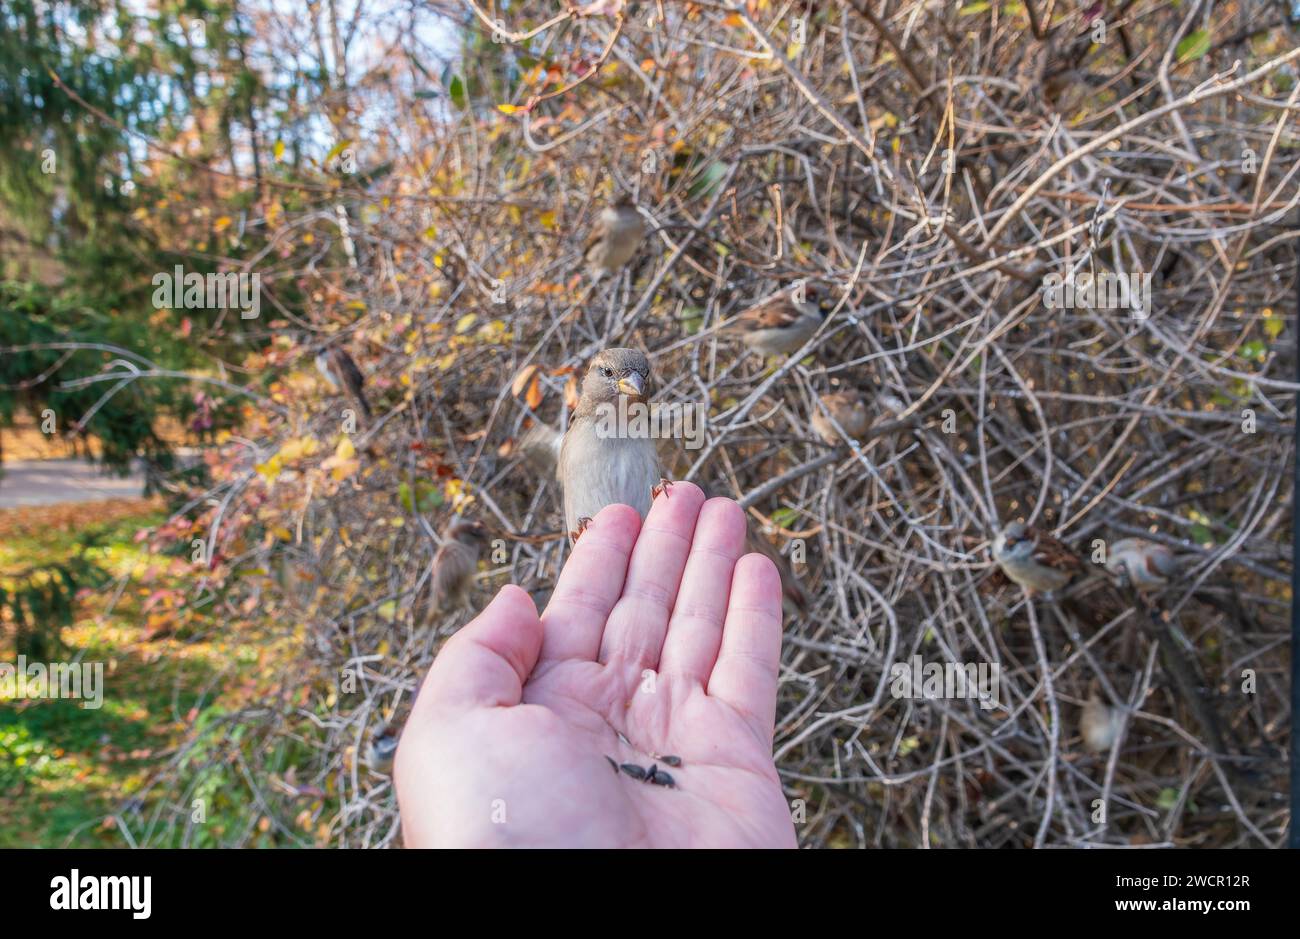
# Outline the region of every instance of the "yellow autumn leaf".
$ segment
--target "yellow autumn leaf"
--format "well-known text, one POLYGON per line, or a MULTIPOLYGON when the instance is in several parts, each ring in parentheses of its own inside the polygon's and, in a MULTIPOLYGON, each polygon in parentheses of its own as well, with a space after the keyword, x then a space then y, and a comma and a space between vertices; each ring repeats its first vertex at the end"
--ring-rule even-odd
POLYGON ((263 479, 268 486, 274 484, 282 469, 282 461, 278 453, 265 462, 255 466, 255 470, 263 479))
POLYGON ((468 331, 477 320, 476 314, 468 313, 458 319, 455 325, 455 333, 462 334, 468 331))
POLYGON ((214 221, 214 230, 219 233, 223 231, 231 225, 233 220, 230 216, 221 216, 214 221))
POLYGON ((448 480, 445 486, 445 497, 451 504, 454 511, 461 511, 475 501, 475 497, 469 493, 470 485, 461 479, 455 478, 448 480))
POLYGON ((313 437, 305 436, 286 441, 281 447, 277 455, 282 462, 290 462, 302 459, 317 453, 321 444, 313 437))
POLYGON ((542 213, 539 217, 540 224, 547 229, 553 229, 556 227, 557 217, 555 211, 547 211, 542 213))

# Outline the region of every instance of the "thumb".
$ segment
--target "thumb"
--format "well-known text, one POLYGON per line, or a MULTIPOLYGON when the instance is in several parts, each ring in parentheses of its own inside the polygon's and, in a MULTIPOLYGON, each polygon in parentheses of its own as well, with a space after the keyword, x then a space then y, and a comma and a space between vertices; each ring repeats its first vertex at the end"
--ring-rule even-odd
POLYGON ((521 703, 522 689, 537 662, 541 647, 543 631, 534 603, 526 591, 513 584, 501 589, 486 609, 447 641, 433 663, 420 691, 413 710, 420 711, 430 707, 478 707, 511 706, 521 703))

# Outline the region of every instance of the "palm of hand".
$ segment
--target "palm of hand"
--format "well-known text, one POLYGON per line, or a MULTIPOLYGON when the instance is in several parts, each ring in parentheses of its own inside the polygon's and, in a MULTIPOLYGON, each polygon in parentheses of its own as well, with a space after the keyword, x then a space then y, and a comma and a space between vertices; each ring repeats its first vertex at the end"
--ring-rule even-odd
POLYGON ((745 524, 733 503, 717 499, 700 509, 703 497, 695 487, 677 483, 670 498, 657 500, 638 541, 636 513, 619 506, 603 511, 576 546, 544 617, 539 622, 526 593, 507 587, 482 615, 448 643, 425 683, 399 749, 397 779, 407 844, 666 847, 707 846, 794 847, 794 831, 771 756, 780 619, 779 581, 769 560, 753 555, 738 564, 745 524), (659 769, 673 775, 675 788, 653 785, 612 768, 606 759, 659 769), (625 580, 609 559, 614 550, 631 557, 625 580), (671 769, 658 757, 679 756, 683 766, 671 769))

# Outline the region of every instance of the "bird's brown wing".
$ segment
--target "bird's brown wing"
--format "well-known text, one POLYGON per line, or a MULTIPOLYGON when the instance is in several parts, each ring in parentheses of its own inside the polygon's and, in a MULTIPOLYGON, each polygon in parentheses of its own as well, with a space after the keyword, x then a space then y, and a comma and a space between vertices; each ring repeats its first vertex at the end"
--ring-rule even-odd
POLYGON ((1057 539, 1041 531, 1035 530, 1030 530, 1029 534, 1035 539, 1036 549, 1034 556, 1035 560, 1047 567, 1068 572, 1076 572, 1082 570, 1083 563, 1079 556, 1063 543, 1057 539))
POLYGON ((361 390, 364 384, 364 376, 350 355, 344 349, 337 348, 332 351, 331 357, 335 370, 341 381, 350 391, 356 392, 361 390))
POLYGON ((330 358, 333 370, 343 387, 355 398, 365 417, 369 418, 372 414, 364 394, 364 376, 350 355, 344 349, 337 348, 332 351, 330 358))
POLYGON ((844 423, 846 418, 850 417, 859 404, 859 396, 849 391, 842 391, 825 395, 822 399, 823 403, 839 422, 844 423))
POLYGON ((760 302, 742 312, 737 318, 737 325, 743 328, 756 330, 786 328, 795 323, 801 315, 790 302, 788 297, 779 296, 760 302))
POLYGON ((985 577, 978 582, 977 589, 982 595, 988 595, 1009 586, 1013 583, 998 565, 994 564, 985 577))

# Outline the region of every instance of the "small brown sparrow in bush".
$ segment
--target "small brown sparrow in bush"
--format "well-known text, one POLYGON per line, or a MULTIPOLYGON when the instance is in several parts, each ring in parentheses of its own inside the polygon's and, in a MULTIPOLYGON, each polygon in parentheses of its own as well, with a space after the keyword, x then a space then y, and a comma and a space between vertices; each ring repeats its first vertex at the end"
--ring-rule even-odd
POLYGON ((624 197, 607 207, 600 213, 584 247, 584 255, 589 271, 598 277, 621 268, 629 262, 636 252, 645 234, 644 219, 631 199, 624 197))
MULTIPOLYGON (((565 523, 572 539, 576 541, 590 520, 609 504, 629 504, 645 520, 655 496, 662 491, 671 491, 671 483, 663 477, 655 438, 649 435, 611 434, 607 416, 620 406, 639 405, 648 409, 651 386, 650 366, 646 356, 634 349, 610 348, 594 357, 583 382, 579 402, 561 445, 557 474, 563 490, 565 523)), ((784 599, 800 609, 807 603, 788 564, 773 547, 749 531, 748 550, 762 552, 775 562, 782 581, 784 599)))
POLYGON ((821 407, 815 407, 810 420, 813 430, 828 444, 839 445, 845 437, 851 440, 860 440, 869 428, 871 421, 866 401, 861 394, 855 391, 841 391, 822 395, 819 399, 821 407), (841 430, 836 429, 836 423, 841 430))
POLYGON ((1086 750, 1094 753, 1108 751, 1112 748, 1123 727, 1123 715, 1119 710, 1104 704, 1094 689, 1083 708, 1080 718, 1080 729, 1086 750))
POLYGON ((343 391, 354 400, 364 417, 370 419, 371 410, 363 391, 364 376, 352 358, 341 345, 333 344, 322 350, 315 358, 316 367, 327 383, 336 391, 343 391))
POLYGON ((389 775, 392 769, 400 735, 391 728, 386 728, 372 735, 366 753, 366 762, 372 771, 381 775, 389 775))
POLYGON ((1168 547, 1145 539, 1135 537, 1122 539, 1110 546, 1105 569, 1122 582, 1126 582, 1141 592, 1157 591, 1167 587, 1178 572, 1179 566, 1174 554, 1168 547))
POLYGON ((433 601, 439 612, 466 606, 477 569, 480 550, 487 541, 488 535, 486 528, 479 522, 458 520, 451 523, 443 533, 443 542, 434 555, 431 576, 433 601))
POLYGON ((801 348, 813 335, 823 321, 823 313, 813 287, 805 287, 802 303, 797 296, 797 288, 789 288, 758 302, 741 313, 726 327, 727 331, 737 335, 746 346, 764 356, 790 354, 801 348))
POLYGON ((1040 592, 1049 592, 1062 588, 1083 570, 1083 562, 1073 551, 1051 536, 1016 521, 1008 525, 996 538, 993 545, 993 557, 1008 578, 1019 585, 1040 592))

